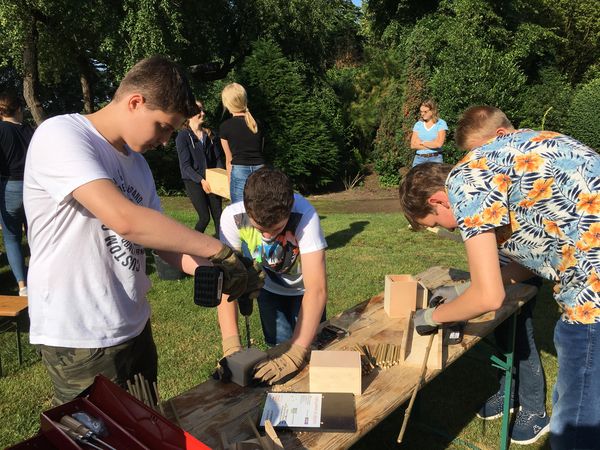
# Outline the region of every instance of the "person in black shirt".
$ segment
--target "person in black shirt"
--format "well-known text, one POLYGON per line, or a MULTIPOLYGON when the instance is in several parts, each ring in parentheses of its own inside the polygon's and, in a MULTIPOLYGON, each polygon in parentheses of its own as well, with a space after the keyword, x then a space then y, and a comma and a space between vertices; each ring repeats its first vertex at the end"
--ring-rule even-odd
POLYGON ((196 102, 200 110, 198 114, 190 118, 187 122, 187 126, 179 132, 176 138, 176 145, 182 179, 188 196, 198 214, 198 220, 194 229, 200 232, 204 232, 212 215, 215 227, 215 233, 218 234, 222 209, 222 198, 211 193, 211 188, 206 179, 206 168, 225 168, 223 153, 217 138, 209 128, 203 127, 205 116, 205 111, 202 102, 196 102))
POLYGON ((221 124, 219 132, 222 146, 226 156, 226 165, 230 182, 230 190, 231 202, 235 203, 243 200, 243 192, 246 180, 250 174, 264 165, 264 159, 262 153, 264 141, 262 127, 254 118, 248 108, 246 91, 242 85, 235 83, 231 83, 222 90, 222 104, 233 116, 221 124))
POLYGON ((9 263, 19 287, 19 295, 27 296, 25 259, 21 244, 23 235, 23 229, 26 222, 23 204, 23 178, 26 154, 28 146, 33 134, 32 128, 22 123, 23 117, 23 106, 15 92, 2 92, 0 96, 0 216, 2 227, 2 233, 9 263))

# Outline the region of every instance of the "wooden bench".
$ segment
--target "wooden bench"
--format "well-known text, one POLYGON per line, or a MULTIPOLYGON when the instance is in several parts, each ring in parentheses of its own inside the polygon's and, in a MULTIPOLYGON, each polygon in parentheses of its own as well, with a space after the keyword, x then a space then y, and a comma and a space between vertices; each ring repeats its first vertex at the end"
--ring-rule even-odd
MULTIPOLYGON (((0 331, 7 331, 14 326, 16 331, 17 346, 17 350, 19 365, 21 365, 23 359, 22 355, 21 338, 20 334, 21 332, 20 322, 21 316, 28 310, 28 301, 27 297, 17 296, 12 296, 0 295, 0 331)), ((0 377, 2 374, 1 360, 0 363, 0 377)))
MULTIPOLYGON (((187 431, 211 447, 218 448, 221 444, 221 432, 226 429, 229 442, 237 442, 252 438, 254 434, 247 424, 246 416, 259 419, 266 392, 309 392, 309 369, 305 369, 286 383, 270 387, 258 386, 243 387, 210 379, 171 399, 166 410, 168 418, 177 422, 187 431)), ((401 364, 386 370, 375 370, 362 378, 363 390, 362 395, 356 398, 357 431, 353 433, 281 431, 280 437, 286 449, 346 449, 352 445, 411 397, 420 375, 420 366, 401 364)), ((384 297, 382 293, 332 318, 331 323, 342 323, 349 325, 350 335, 328 346, 327 350, 352 350, 356 344, 392 342, 401 342, 403 319, 390 319, 384 311, 384 297)), ((536 288, 528 285, 516 285, 506 290, 507 299, 498 311, 485 314, 469 322, 465 329, 463 342, 459 345, 443 346, 443 369, 426 370, 425 384, 430 381, 505 320, 513 315, 523 303, 536 295, 536 288)), ((414 277, 430 290, 467 278, 468 274, 458 270, 439 267, 434 267, 414 277)), ((507 448, 505 436, 500 448, 507 448)), ((508 429, 508 416, 503 428, 508 429)))

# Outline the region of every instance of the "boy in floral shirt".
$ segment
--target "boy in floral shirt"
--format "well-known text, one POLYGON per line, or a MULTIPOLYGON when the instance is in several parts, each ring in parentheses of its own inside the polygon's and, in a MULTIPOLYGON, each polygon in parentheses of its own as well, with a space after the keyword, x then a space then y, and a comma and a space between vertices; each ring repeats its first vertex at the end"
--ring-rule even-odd
POLYGON ((553 411, 550 426, 552 448, 595 448, 600 440, 600 403, 590 400, 600 398, 600 182, 600 154, 568 136, 546 131, 516 130, 501 110, 484 105, 467 109, 458 124, 456 135, 457 144, 470 152, 455 166, 426 164, 411 168, 399 190, 404 213, 413 226, 440 226, 450 229, 459 228, 465 242, 472 284, 461 296, 449 304, 420 311, 414 322, 421 330, 444 323, 470 319, 500 307, 505 297, 504 285, 525 280, 534 273, 555 282, 554 295, 563 313, 555 328, 554 339, 560 368, 553 394, 553 411), (498 249, 514 261, 501 269, 498 262, 498 249))

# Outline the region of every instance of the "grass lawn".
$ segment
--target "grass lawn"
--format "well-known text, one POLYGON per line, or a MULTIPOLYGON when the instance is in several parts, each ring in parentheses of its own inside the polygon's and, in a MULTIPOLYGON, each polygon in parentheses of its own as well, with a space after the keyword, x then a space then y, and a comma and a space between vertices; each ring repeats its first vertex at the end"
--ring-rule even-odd
MULTIPOLYGON (((321 222, 328 242, 327 261, 329 292, 328 315, 332 316, 382 291, 385 273, 418 273, 433 265, 443 265, 466 269, 466 261, 462 245, 440 239, 429 233, 414 233, 407 229, 407 221, 398 213, 339 213, 333 200, 315 200, 314 204, 321 215, 321 222)), ((478 346, 452 365, 422 390, 418 397, 420 414, 413 412, 402 448, 410 449, 465 448, 474 445, 483 449, 497 448, 500 431, 500 421, 485 422, 477 419, 475 413, 483 401, 497 389, 495 370, 490 365, 483 347, 478 346), (447 438, 436 437, 420 426, 419 422, 446 432, 447 438)), ((175 281, 159 281, 151 260, 147 268, 154 286, 149 294, 153 312, 153 331, 159 354, 159 387, 164 398, 175 396, 206 379, 212 371, 220 354, 220 339, 215 309, 203 309, 192 303, 192 278, 175 281)), ((32 346, 25 342, 25 364, 18 368, 13 332, 0 334, 0 355, 4 374, 0 379, 0 448, 11 445, 35 434, 39 425, 39 413, 50 406, 51 384, 32 346)), ((535 323, 536 335, 549 387, 555 382, 557 367, 552 338, 554 323, 559 315, 547 284, 538 298, 535 323)), ((352 448, 357 449, 397 448, 396 439, 402 419, 401 407, 352 448)), ((195 223, 195 215, 181 198, 165 198, 162 205, 168 214, 191 226, 195 223)), ((15 294, 14 283, 4 255, 0 260, 0 293, 15 294)), ((252 335, 258 345, 264 345, 256 307, 252 319, 252 335)), ((549 412, 551 388, 546 398, 549 412)), ((546 448, 539 444, 527 448, 546 448)), ((67 266, 63 275, 70 276, 67 266)), ((25 333, 24 342, 29 340, 25 333)))

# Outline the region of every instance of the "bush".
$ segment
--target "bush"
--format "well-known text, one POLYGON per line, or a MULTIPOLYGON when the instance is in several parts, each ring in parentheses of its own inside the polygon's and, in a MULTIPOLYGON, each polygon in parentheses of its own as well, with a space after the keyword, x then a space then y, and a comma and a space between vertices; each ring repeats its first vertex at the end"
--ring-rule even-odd
POLYGON ((569 112, 569 122, 568 129, 570 135, 597 151, 600 150, 600 121, 593 119, 597 114, 598 107, 600 104, 600 78, 596 78, 580 87, 573 98, 569 112))
POLYGON ((168 195, 183 194, 185 191, 179 168, 178 158, 174 138, 166 146, 151 150, 144 154, 153 174, 158 194, 162 196, 168 195))
POLYGON ((325 87, 310 89, 303 74, 301 63, 291 61, 284 57, 279 47, 273 41, 259 40, 253 44, 253 52, 245 61, 239 73, 242 82, 249 91, 250 109, 263 122, 266 132, 266 142, 265 153, 268 160, 275 166, 287 173, 300 191, 309 192, 327 185, 340 178, 340 156, 341 146, 338 142, 338 129, 336 115, 337 104, 331 91, 325 87))
POLYGON ((527 87, 523 94, 523 102, 520 113, 516 116, 510 118, 514 125, 521 128, 545 129, 564 133, 568 125, 568 114, 573 93, 573 89, 569 83, 567 77, 554 68, 546 68, 541 70, 537 82, 527 87))

